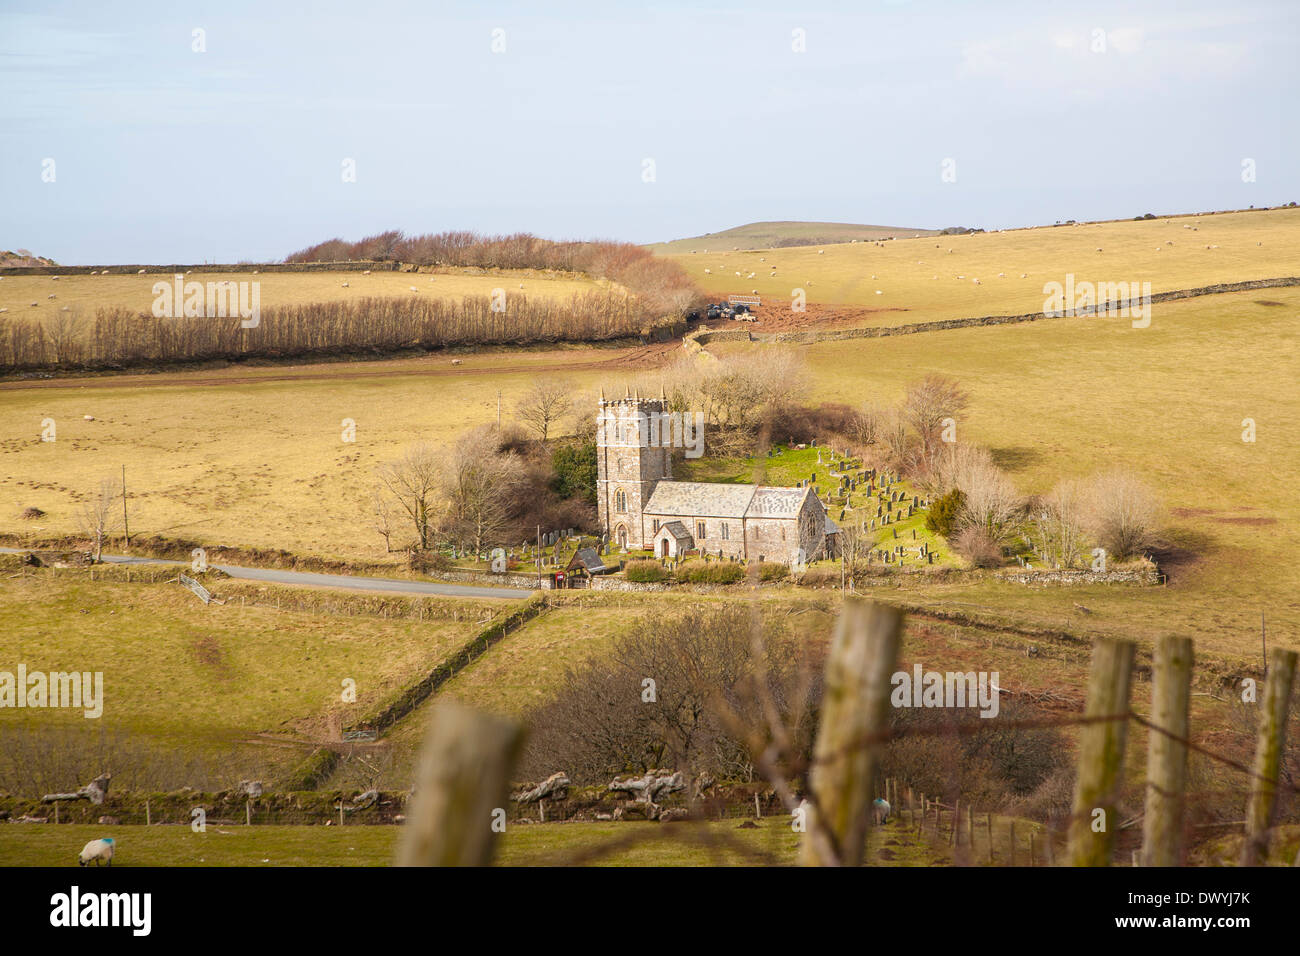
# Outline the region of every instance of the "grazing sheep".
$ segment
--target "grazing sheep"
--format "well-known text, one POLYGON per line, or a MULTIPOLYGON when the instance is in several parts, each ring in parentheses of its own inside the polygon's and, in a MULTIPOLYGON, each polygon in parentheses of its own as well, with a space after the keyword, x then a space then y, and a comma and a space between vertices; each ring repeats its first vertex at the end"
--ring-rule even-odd
POLYGON ((9 310, 6 308, 0 308, 0 313, 5 313, 9 310))
POLYGON ((523 283, 519 283, 518 287, 519 289, 523 289, 524 288, 524 284, 523 283))
POLYGON ((824 254, 824 250, 819 250, 818 255, 824 254))
POLYGON ((453 359, 451 363, 454 366, 458 366, 462 364, 462 359, 453 359))
POLYGON ((350 286, 349 282, 345 281, 341 283, 342 288, 346 288, 350 287, 350 286))
MULTIPOLYGON (((52 293, 47 296, 47 299, 52 300, 56 298, 55 294, 52 293)), ((1208 245, 1207 248, 1209 248, 1208 245)))
POLYGON ((51 277, 51 281, 59 281, 60 277, 56 275, 51 277))
POLYGON ((711 274, 711 270, 707 268, 704 271, 705 274, 711 274))
POLYGON ((32 301, 30 304, 31 307, 39 307, 39 303, 36 301, 32 301))
POLYGON ((418 292, 418 288, 414 286, 410 286, 408 291, 414 292, 418 292))
POLYGON ((882 295, 884 291, 880 290, 876 290, 875 293, 877 295, 882 295))
POLYGON ((371 274, 371 270, 364 270, 362 275, 369 275, 371 274))
POLYGON ((87 843, 78 856, 79 865, 85 867, 93 861, 98 867, 102 861, 111 867, 115 848, 115 841, 112 837, 93 840, 87 843))
POLYGON ((872 814, 874 824, 878 826, 887 823, 892 809, 888 802, 879 798, 875 798, 872 803, 872 814))
POLYGON ((980 280, 977 278, 973 278, 972 281, 975 284, 980 284, 980 280))
POLYGON ((1103 248, 1101 247, 1097 247, 1096 251, 1099 253, 1103 252, 1103 248))
POLYGON ((1003 278, 1005 277, 1005 273, 999 273, 998 276, 999 278, 1003 278))
POLYGON ((145 274, 146 270, 144 269, 139 269, 137 273, 138 274, 145 274))

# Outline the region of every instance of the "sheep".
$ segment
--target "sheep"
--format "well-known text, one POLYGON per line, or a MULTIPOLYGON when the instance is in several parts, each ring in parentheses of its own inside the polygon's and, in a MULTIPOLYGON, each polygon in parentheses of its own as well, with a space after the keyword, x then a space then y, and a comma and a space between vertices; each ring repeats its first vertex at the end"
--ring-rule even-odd
POLYGON ((371 275, 371 270, 364 270, 362 275, 367 275, 365 276, 371 275))
POLYGON ((872 809, 873 823, 878 826, 883 825, 887 823, 892 809, 888 802, 879 798, 875 798, 872 803, 872 809))
POLYGON ((89 841, 78 855, 79 866, 85 867, 93 861, 98 867, 102 861, 111 867, 116 843, 112 837, 89 841))
POLYGON ((6 308, 0 308, 0 314, 7 313, 8 309, 6 308))
POLYGON ((30 304, 31 307, 39 307, 39 302, 33 300, 30 304))
MULTIPOLYGON (((52 300, 56 298, 56 294, 51 293, 47 295, 47 299, 52 300)), ((1208 245, 1207 248, 1209 248, 1208 245)))
POLYGON ((711 274, 711 270, 707 268, 704 271, 705 274, 711 274))
POLYGON ((519 283, 518 287, 519 289, 523 289, 524 288, 524 284, 523 283, 519 283))
POLYGON ((59 281, 60 277, 61 276, 54 275, 56 276, 51 276, 51 281, 59 281))
POLYGON ((1097 247, 1096 250, 1099 253, 1103 252, 1103 248, 1101 247, 1097 247))
POLYGON ((453 359, 451 363, 454 366, 458 366, 462 364, 462 359, 453 359))
POLYGON ((1026 273, 1022 273, 1021 278, 1023 279, 1027 278, 1027 274, 1026 273))
POLYGON ((418 288, 415 286, 409 286, 409 291, 414 292, 418 292, 418 288))
POLYGON ((818 254, 820 255, 824 254, 824 250, 819 250, 818 254))
POLYGON ((977 278, 973 278, 972 281, 975 284, 980 284, 980 280, 977 278))
POLYGON ((1000 278, 1005 278, 1005 273, 999 273, 998 276, 1000 278))
POLYGON ((875 290, 875 294, 878 295, 883 295, 883 291, 881 290, 875 290))
POLYGON ((142 275, 146 273, 146 269, 139 269, 136 273, 142 275))
POLYGON ((341 287, 346 288, 350 287, 350 283, 346 281, 345 281, 341 283, 341 287))

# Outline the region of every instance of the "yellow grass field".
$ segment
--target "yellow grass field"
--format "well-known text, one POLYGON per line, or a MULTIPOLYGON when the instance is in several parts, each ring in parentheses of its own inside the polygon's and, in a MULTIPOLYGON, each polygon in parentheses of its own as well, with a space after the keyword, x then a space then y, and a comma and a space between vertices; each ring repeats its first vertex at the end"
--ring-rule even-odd
MULTIPOLYGON (((956 376, 975 397, 958 436, 990 447, 1024 494, 1047 491, 1055 481, 1124 465, 1155 486, 1166 507, 1171 583, 1167 590, 1108 588, 1031 591, 1007 585, 939 589, 909 598, 1091 633, 1127 633, 1148 641, 1164 631, 1189 633, 1214 650, 1257 662, 1261 611, 1268 617, 1270 641, 1300 644, 1295 486, 1300 450, 1297 331, 1300 289, 1279 288, 1156 304, 1146 330, 1119 318, 1069 319, 795 347, 807 359, 815 400, 853 404, 897 401, 908 383, 933 370, 956 376), (1246 418, 1258 423, 1255 443, 1240 440, 1246 418)), ((419 439, 449 444, 470 427, 496 421, 498 394, 507 421, 519 398, 540 376, 565 378, 586 399, 683 354, 676 344, 639 349, 583 348, 464 351, 456 368, 447 354, 394 361, 237 368, 0 384, 0 532, 49 536, 75 532, 80 500, 126 464, 133 532, 356 559, 383 558, 382 539, 370 529, 364 508, 375 467, 419 439), (44 419, 56 421, 57 442, 39 441, 44 419), (343 442, 343 419, 356 421, 356 443, 343 442), (26 506, 48 512, 33 522, 18 518, 26 506)), ((1003 244, 1017 243, 1042 275, 1112 278, 1073 264, 1090 245, 1135 268, 1158 237, 1220 245, 1199 258, 1191 249, 1149 254, 1178 268, 1150 276, 1155 290, 1293 273, 1300 258, 1300 211, 1286 210, 953 237, 946 243, 992 262, 1003 244)), ((983 289, 966 284, 948 300, 918 292, 903 320, 1041 308, 1041 282, 1019 300, 983 303, 983 289)), ((898 256, 909 239, 880 247, 857 245, 798 251, 828 269, 843 257, 898 256)), ((714 344, 710 351, 761 358, 766 345, 714 344)))
POLYGON ((711 251, 671 255, 701 288, 713 296, 758 291, 764 302, 755 330, 762 331, 762 316, 767 309, 788 307, 794 289, 802 287, 810 303, 887 309, 862 324, 896 325, 918 321, 998 314, 1021 314, 1043 310, 1045 282, 1064 282, 1070 272, 1081 282, 1150 282, 1152 293, 1251 279, 1295 275, 1300 268, 1300 208, 1289 209, 1034 228, 991 233, 892 240, 882 244, 862 243, 746 251, 711 251))
MULTIPOLYGON (((351 301, 369 297, 421 296, 458 299, 468 296, 489 296, 494 288, 505 288, 506 294, 568 301, 573 295, 612 287, 608 282, 580 277, 556 277, 511 270, 491 275, 474 275, 455 270, 413 273, 391 272, 275 272, 205 272, 196 269, 186 276, 186 282, 260 282, 261 308, 329 301, 351 301)), ((123 308, 138 312, 150 312, 154 299, 153 284, 174 279, 172 273, 152 272, 148 274, 64 275, 56 279, 46 275, 7 275, 0 279, 0 309, 7 309, 10 316, 47 318, 65 307, 88 315, 100 308, 123 308)))

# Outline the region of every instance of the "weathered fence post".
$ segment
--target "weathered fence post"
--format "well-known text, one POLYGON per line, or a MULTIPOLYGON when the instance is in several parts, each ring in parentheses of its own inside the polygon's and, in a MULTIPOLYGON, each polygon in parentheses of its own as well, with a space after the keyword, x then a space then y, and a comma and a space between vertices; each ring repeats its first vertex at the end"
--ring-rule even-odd
POLYGON ((1276 792, 1290 699, 1297 665, 1297 652, 1275 647, 1270 653, 1262 710, 1260 716, 1250 795, 1246 819, 1246 831, 1240 861, 1242 866, 1257 866, 1266 859, 1275 808, 1276 792))
POLYGON ((1186 742, 1190 737, 1189 708, 1193 661, 1193 646, 1189 638, 1166 635, 1159 639, 1154 654, 1151 724, 1149 731, 1142 866, 1179 866, 1183 861, 1183 824, 1188 752, 1186 742))
POLYGON ((878 760, 888 726, 891 677, 896 667, 901 639, 903 616, 897 609, 849 599, 844 602, 826 666, 821 726, 814 747, 813 766, 808 779, 813 800, 807 809, 806 832, 799 847, 802 866, 858 865, 863 862, 878 760))
POLYGON ((397 866, 477 866, 490 864, 498 834, 504 830, 510 775, 523 744, 524 734, 519 724, 449 703, 436 706, 422 750, 415 791, 397 853, 397 866))
POLYGON ((1069 833, 1069 859, 1072 866, 1109 866, 1118 823, 1116 801, 1126 745, 1131 675, 1135 648, 1132 642, 1099 637, 1094 641, 1085 715, 1095 720, 1080 728, 1078 768, 1069 833))

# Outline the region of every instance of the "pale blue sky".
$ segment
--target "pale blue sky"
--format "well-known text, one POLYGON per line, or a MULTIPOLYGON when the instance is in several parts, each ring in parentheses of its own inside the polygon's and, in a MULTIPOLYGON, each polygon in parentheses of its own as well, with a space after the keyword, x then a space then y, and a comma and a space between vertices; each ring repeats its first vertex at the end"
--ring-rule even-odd
POLYGON ((1295 1, 1074 3, 865 0, 855 3, 470 3, 2 2, 0 13, 0 249, 23 247, 65 263, 192 262, 277 258, 320 239, 400 228, 412 233, 453 228, 651 241, 700 234, 759 219, 801 219, 917 226, 975 225, 989 227, 1300 202, 1300 4, 1295 1), (357 182, 342 182, 343 159, 356 160, 357 182), (206 53, 191 51, 195 28, 206 30, 206 53), (1256 182, 1241 181, 1245 158, 1256 161, 1256 182), (806 31, 806 53, 791 49, 795 29, 806 31), (940 179, 946 158, 955 160, 956 182, 940 179), (44 159, 55 160, 55 182, 42 182, 44 159), (655 160, 655 183, 642 182, 646 158, 655 160), (496 28, 504 30, 505 52, 491 51, 496 28), (1097 30, 1105 31, 1106 51, 1092 51, 1097 30))

